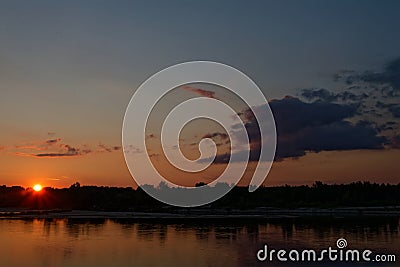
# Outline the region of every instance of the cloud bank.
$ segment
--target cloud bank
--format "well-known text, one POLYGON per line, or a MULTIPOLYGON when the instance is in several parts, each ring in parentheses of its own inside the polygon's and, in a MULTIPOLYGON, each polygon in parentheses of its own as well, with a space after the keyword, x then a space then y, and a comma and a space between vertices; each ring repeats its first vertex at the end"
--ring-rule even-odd
MULTIPOLYGON (((277 147, 275 160, 281 160, 287 158, 297 158, 305 155, 309 152, 354 150, 361 149, 382 149, 391 148, 396 149, 400 148, 400 94, 400 57, 389 62, 379 71, 367 71, 359 72, 351 70, 342 71, 334 75, 335 81, 343 82, 344 86, 338 90, 330 90, 323 88, 308 88, 299 90, 298 97, 288 96, 282 99, 272 100, 269 104, 275 119, 277 134, 277 147)), ((244 122, 250 142, 250 161, 258 161, 261 141, 258 123, 252 114, 251 110, 247 109, 240 114, 244 122)), ((216 156, 214 163, 228 163, 231 154, 226 153, 216 156)), ((210 133, 206 136, 216 136, 221 133, 210 133)), ((266 108, 264 105, 255 108, 266 108)), ((243 153, 242 150, 234 153, 243 153)))

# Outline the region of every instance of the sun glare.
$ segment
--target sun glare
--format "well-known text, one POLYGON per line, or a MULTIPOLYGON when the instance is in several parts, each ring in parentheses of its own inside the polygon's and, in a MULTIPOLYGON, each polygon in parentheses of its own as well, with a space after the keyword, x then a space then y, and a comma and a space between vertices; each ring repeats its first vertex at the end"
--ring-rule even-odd
POLYGON ((37 192, 41 191, 42 190, 42 186, 39 184, 37 184, 33 186, 33 189, 37 192))

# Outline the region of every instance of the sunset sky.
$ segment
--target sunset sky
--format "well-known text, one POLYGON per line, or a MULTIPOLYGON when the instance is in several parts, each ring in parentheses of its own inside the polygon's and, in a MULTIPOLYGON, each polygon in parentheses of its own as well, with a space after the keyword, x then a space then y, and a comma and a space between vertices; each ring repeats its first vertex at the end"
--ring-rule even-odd
MULTIPOLYGON (((85 185, 136 186, 124 162, 121 137, 124 114, 130 99, 140 84, 155 73, 169 66, 186 61, 207 60, 225 63, 242 71, 254 80, 268 99, 276 121, 278 140, 276 159, 265 185, 296 184, 309 184, 317 180, 329 183, 339 183, 363 180, 396 184, 400 182, 400 33, 400 3, 396 1, 255 1, 250 3, 245 1, 167 1, 163 3, 119 1, 37 1, 33 2, 1 1, 0 12, 0 184, 30 186, 40 182, 43 186, 62 187, 78 182, 85 185)), ((222 99, 228 98, 220 88, 204 84, 196 84, 190 87, 177 88, 174 92, 182 98, 205 96, 222 99)), ((203 180, 208 182, 225 167, 223 158, 218 156, 208 175, 187 181, 185 174, 173 173, 159 158, 155 164, 180 184, 189 184, 203 180)), ((188 156, 197 154, 198 150, 189 145, 205 136, 214 136, 217 142, 226 140, 218 127, 207 127, 203 125, 187 131, 186 146, 188 156)), ((158 133, 149 132, 150 143, 160 137, 158 133)), ((236 101, 237 110, 246 111, 236 101)))

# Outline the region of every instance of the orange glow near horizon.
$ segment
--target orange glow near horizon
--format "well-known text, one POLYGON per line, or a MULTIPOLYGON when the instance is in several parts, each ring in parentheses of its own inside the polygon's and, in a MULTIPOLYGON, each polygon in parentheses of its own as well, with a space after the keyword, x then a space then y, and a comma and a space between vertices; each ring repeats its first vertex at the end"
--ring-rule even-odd
POLYGON ((35 184, 33 187, 33 189, 37 192, 41 191, 42 190, 42 186, 39 184, 35 184))

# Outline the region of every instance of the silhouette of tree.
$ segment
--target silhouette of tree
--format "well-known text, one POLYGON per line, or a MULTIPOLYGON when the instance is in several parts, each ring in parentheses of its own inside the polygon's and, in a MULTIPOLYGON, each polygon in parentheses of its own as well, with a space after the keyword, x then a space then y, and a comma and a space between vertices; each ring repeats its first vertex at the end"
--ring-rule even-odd
MULTIPOLYGON (((298 186, 261 187, 251 194, 246 187, 235 187, 222 198, 210 204, 205 208, 247 209, 265 207, 287 208, 310 207, 319 207, 323 208, 365 206, 400 206, 400 185, 381 184, 366 182, 356 182, 348 184, 338 184, 328 185, 318 181, 311 186, 304 185, 298 186)), ((154 211, 168 209, 179 209, 175 207, 170 207, 152 198, 141 188, 134 189, 130 187, 123 188, 96 186, 82 186, 77 182, 67 188, 58 189, 46 187, 40 192, 36 192, 31 188, 25 189, 19 186, 0 186, 0 208, 60 209, 66 209, 128 211, 154 211)), ((163 190, 171 192, 182 191, 187 189, 170 187, 165 184, 161 184, 155 188, 150 185, 143 186, 147 191, 156 190, 163 190)), ((217 184, 209 190, 225 189, 229 184, 217 184)), ((199 182, 195 186, 202 186, 207 184, 199 182)))

